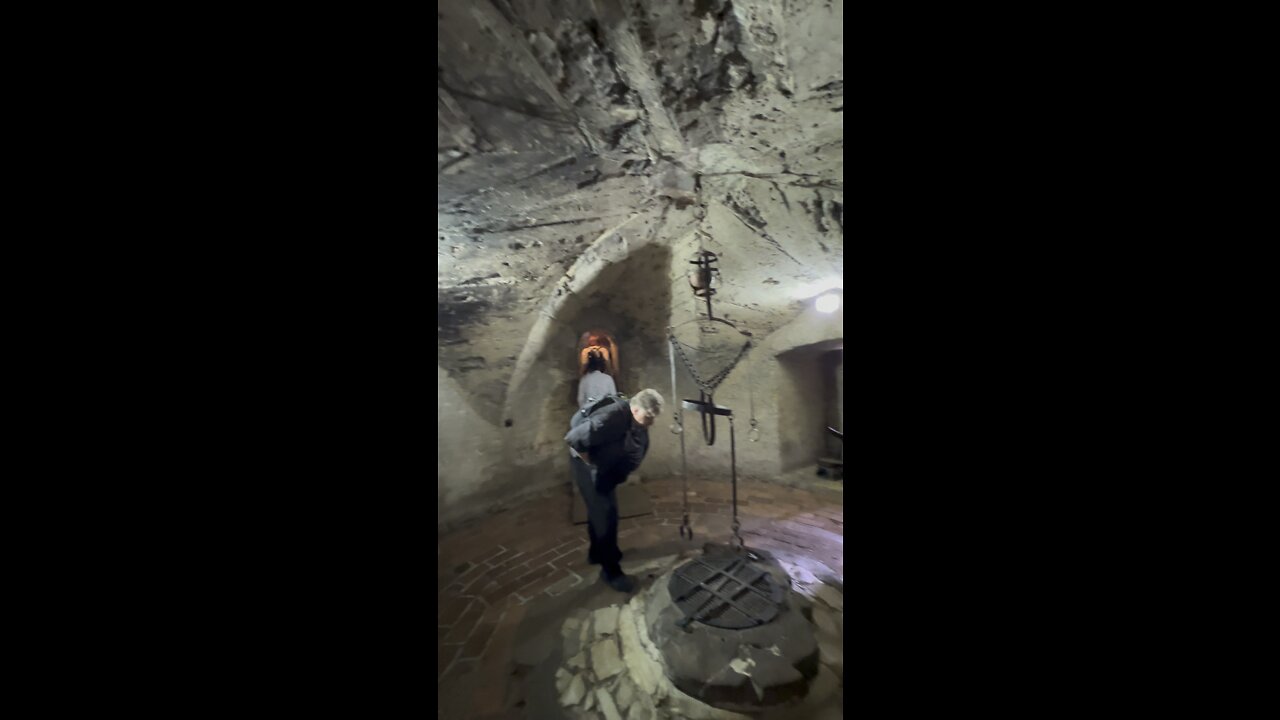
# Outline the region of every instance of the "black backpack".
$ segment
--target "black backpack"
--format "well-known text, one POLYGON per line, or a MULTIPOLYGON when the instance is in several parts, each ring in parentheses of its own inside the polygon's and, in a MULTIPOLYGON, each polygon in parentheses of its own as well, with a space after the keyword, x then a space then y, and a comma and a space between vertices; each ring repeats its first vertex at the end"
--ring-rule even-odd
MULTIPOLYGON (((614 482, 637 468, 648 448, 647 433, 643 437, 642 447, 637 445, 637 439, 632 432, 628 434, 620 445, 612 445, 595 458, 597 467, 614 477, 614 482)), ((589 404, 573 415, 570 426, 575 427, 586 421, 593 413, 609 407, 616 403, 630 406, 630 399, 625 395, 616 392, 589 404)))
POLYGON ((629 403, 629 399, 623 394, 619 393, 607 395, 600 399, 586 405, 575 414, 571 420, 571 427, 575 427, 596 411, 609 406, 616 402, 620 402, 629 403))

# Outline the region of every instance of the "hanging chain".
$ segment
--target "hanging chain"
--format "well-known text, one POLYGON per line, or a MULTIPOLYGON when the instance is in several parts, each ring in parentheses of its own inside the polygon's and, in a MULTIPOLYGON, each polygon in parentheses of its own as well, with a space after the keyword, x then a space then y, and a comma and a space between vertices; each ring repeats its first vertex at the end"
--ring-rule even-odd
POLYGON ((676 380, 676 372, 674 354, 675 343, 673 341, 672 349, 669 353, 672 381, 672 403, 676 406, 673 415, 675 422, 671 428, 672 432, 679 435, 680 439, 682 465, 681 470, 683 497, 682 523, 679 531, 681 538, 692 541, 693 533, 689 519, 687 479, 687 464, 685 444, 685 436, 683 430, 683 411, 678 399, 676 380))
POLYGON ((669 341, 694 380, 699 389, 708 395, 712 395, 716 387, 724 381, 737 364, 741 361, 752 346, 751 340, 747 340, 732 361, 724 368, 708 379, 703 379, 685 353, 682 346, 676 339, 674 334, 669 334, 669 341))
POLYGON ((749 398, 750 416, 750 429, 748 432, 748 437, 751 442, 758 442, 760 437, 760 433, 757 420, 754 413, 754 395, 753 391, 754 385, 752 377, 752 368, 755 363, 748 363, 747 368, 747 374, 749 398))
POLYGON ((728 419, 730 427, 731 447, 732 493, 732 505, 733 511, 732 528, 733 538, 731 545, 735 551, 741 553, 744 549, 744 542, 740 533, 740 523, 738 517, 737 484, 736 475, 736 447, 733 416, 729 414, 728 419))
POLYGON ((670 431, 674 434, 681 434, 683 431, 683 425, 681 407, 678 399, 676 377, 676 370, 673 344, 669 351, 672 389, 671 400, 675 405, 676 413, 673 413, 673 424, 670 431))
MULTIPOLYGON (((700 402, 709 405, 714 405, 713 394, 716 387, 723 382, 752 347, 752 340, 747 340, 732 361, 708 380, 703 379, 685 353, 682 344, 676 339, 673 331, 668 327, 670 348, 679 356, 700 390, 700 402)), ((710 445, 714 445, 715 437, 715 416, 702 411, 701 417, 704 440, 710 445)), ((672 360, 673 372, 674 376, 674 360, 672 360)))

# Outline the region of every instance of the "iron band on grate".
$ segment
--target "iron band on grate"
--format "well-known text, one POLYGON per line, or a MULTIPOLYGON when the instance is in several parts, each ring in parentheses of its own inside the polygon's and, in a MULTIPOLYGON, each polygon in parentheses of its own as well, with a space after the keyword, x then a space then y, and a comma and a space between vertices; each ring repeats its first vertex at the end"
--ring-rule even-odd
POLYGON ((715 627, 730 629, 743 629, 763 625, 773 620, 780 613, 784 590, 775 584, 768 572, 747 559, 737 555, 724 555, 696 559, 680 567, 673 573, 668 588, 674 603, 686 617, 676 622, 678 626, 685 629, 694 621, 715 627))

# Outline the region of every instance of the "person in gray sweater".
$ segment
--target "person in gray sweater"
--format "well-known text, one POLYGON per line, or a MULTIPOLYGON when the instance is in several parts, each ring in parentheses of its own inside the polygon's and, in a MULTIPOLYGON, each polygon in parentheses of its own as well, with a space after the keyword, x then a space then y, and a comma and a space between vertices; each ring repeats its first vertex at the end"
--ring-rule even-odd
POLYGON ((637 469, 647 453, 649 443, 648 430, 662 410, 663 398, 656 390, 646 388, 629 400, 617 395, 608 396, 574 414, 565 442, 569 445, 571 470, 588 510, 589 563, 602 565, 601 579, 618 591, 629 592, 634 589, 634 582, 623 573, 620 564, 622 554, 617 544, 618 514, 615 488, 637 469))
POLYGON ((606 366, 602 355, 597 351, 593 351, 588 355, 587 371, 580 380, 577 396, 577 404, 580 409, 609 395, 618 393, 614 379, 605 372, 606 366))

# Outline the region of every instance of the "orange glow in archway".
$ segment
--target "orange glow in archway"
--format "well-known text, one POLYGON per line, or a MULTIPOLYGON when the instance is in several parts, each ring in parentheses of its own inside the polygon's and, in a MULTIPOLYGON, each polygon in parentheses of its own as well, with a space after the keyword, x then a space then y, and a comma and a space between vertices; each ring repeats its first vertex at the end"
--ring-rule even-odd
POLYGON ((616 342, 610 334, 601 330, 589 330, 581 335, 578 345, 577 357, 580 377, 586 373, 587 361, 590 352, 597 351, 603 356, 606 366, 605 372, 617 380, 620 366, 616 342))

